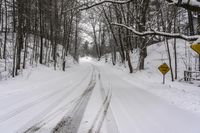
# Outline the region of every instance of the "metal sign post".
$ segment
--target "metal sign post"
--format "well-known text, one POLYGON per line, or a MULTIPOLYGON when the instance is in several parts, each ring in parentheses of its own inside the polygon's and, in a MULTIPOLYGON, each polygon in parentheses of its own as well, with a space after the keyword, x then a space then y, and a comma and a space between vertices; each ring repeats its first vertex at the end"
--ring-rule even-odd
POLYGON ((163 73, 163 84, 165 84, 165 75, 163 73))
POLYGON ((199 56, 199 72, 200 70, 200 43, 196 43, 198 44, 193 44, 189 47, 196 52, 199 56))
POLYGON ((168 72, 170 69, 170 67, 165 63, 164 63, 158 67, 159 71, 163 74, 163 84, 165 84, 165 76, 168 72))

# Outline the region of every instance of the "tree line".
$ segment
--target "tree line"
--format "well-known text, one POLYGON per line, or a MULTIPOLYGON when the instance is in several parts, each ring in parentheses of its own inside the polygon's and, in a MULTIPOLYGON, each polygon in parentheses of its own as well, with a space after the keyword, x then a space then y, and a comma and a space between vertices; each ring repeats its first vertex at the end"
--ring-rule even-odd
POLYGON ((171 69, 172 80, 177 79, 177 63, 176 40, 173 45, 174 51, 169 51, 169 44, 168 40, 172 38, 180 38, 189 41, 194 41, 199 38, 198 34, 200 33, 200 25, 199 5, 192 5, 181 0, 177 1, 169 0, 126 0, 122 1, 114 0, 106 0, 102 1, 94 0, 81 1, 75 0, 0 0, 0 31, 1 36, 0 41, 0 53, 1 71, 8 71, 10 75, 14 76, 18 75, 21 70, 26 68, 27 64, 33 65, 38 63, 48 65, 53 65, 55 70, 60 65, 65 72, 66 58, 69 54, 73 56, 74 60, 78 62, 81 51, 87 51, 86 53, 94 56, 100 60, 102 56, 108 53, 111 53, 113 66, 116 64, 117 54, 119 52, 121 63, 127 63, 131 74, 133 71, 132 60, 130 54, 137 50, 139 53, 139 57, 138 70, 143 70, 145 67, 145 60, 147 56, 147 47, 157 42, 165 41, 168 53, 169 62, 171 69), (93 38, 93 44, 89 52, 88 42, 87 41, 81 50, 81 29, 80 24, 83 17, 82 12, 87 12, 86 21, 92 26, 92 31, 87 33, 93 38), (172 66, 171 55, 174 54, 175 66, 172 66), (194 17, 198 19, 198 26, 194 25, 193 21, 194 17))
POLYGON ((10 75, 15 76, 19 74, 20 70, 25 69, 28 62, 31 65, 38 63, 48 65, 53 63, 55 70, 58 64, 58 60, 60 60, 63 72, 65 71, 66 59, 65 59, 68 54, 71 54, 76 61, 78 61, 78 47, 80 38, 79 31, 79 26, 81 15, 76 9, 67 12, 63 12, 70 7, 72 8, 77 6, 79 3, 75 0, 0 0, 0 27, 1 33, 0 58, 1 62, 4 62, 4 70, 1 68, 2 71, 7 71, 9 68, 10 75), (60 56, 59 53, 63 53, 60 56))
POLYGON ((112 53, 112 61, 114 66, 116 63, 116 54, 119 53, 122 64, 123 63, 127 62, 131 74, 133 71, 133 67, 131 61, 136 59, 131 59, 130 55, 136 49, 139 53, 139 57, 138 70, 143 70, 145 66, 145 60, 147 56, 147 47, 158 42, 164 41, 167 49, 169 64, 171 69, 171 73, 172 81, 177 78, 178 65, 177 62, 177 51, 176 40, 177 38, 192 42, 197 40, 199 38, 200 30, 200 15, 198 3, 195 5, 191 5, 180 0, 176 4, 176 1, 151 0, 144 0, 146 1, 138 0, 115 1, 113 0, 106 0, 98 2, 91 2, 88 6, 84 6, 79 10, 88 10, 92 19, 91 24, 94 30, 93 36, 96 49, 96 54, 99 59, 105 52, 112 53), (170 50, 169 45, 169 39, 173 39, 174 37, 173 51, 170 50), (194 23, 194 19, 198 20, 196 26, 194 23), (94 13, 100 15, 92 17, 94 13), (174 58, 174 63, 172 63, 172 58, 174 58), (104 42, 109 45, 105 46, 104 42))

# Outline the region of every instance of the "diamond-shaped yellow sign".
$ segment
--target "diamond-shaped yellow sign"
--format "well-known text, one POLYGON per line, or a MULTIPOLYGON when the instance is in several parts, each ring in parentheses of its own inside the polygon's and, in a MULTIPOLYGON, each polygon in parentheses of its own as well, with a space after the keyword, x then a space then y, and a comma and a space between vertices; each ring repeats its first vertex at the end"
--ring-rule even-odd
POLYGON ((193 44, 190 46, 191 48, 192 49, 200 55, 200 44, 193 44))
POLYGON ((159 71, 164 75, 170 70, 170 67, 165 63, 164 63, 158 67, 159 71))

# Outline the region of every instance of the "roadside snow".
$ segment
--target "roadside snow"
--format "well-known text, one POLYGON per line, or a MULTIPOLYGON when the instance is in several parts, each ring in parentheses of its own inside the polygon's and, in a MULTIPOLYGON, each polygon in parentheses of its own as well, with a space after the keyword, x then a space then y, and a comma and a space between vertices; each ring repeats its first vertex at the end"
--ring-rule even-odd
POLYGON ((84 90, 88 84, 91 73, 91 65, 82 65, 82 67, 73 65, 75 66, 67 69, 66 72, 60 71, 59 70, 55 71, 51 68, 43 66, 38 66, 37 68, 27 69, 24 74, 13 79, 8 80, 0 82, 0 128, 1 132, 6 133, 11 133, 18 132, 20 133, 25 131, 29 128, 39 128, 43 132, 50 132, 68 111, 73 107, 74 101, 84 90))
MULTIPOLYGON (((200 90, 198 86, 199 83, 191 84, 177 81, 171 82, 169 72, 166 76, 166 84, 162 85, 162 76, 158 70, 158 66, 164 62, 168 63, 168 61, 165 44, 160 43, 148 47, 148 56, 146 60, 145 71, 136 71, 132 74, 128 74, 128 67, 124 68, 125 64, 119 64, 114 67, 110 63, 100 62, 95 62, 90 57, 82 58, 80 64, 69 68, 64 72, 58 70, 54 71, 51 67, 39 66, 35 68, 30 68, 26 70, 19 76, 14 79, 5 80, 0 82, 0 130, 4 133, 23 132, 30 128, 34 129, 38 129, 40 133, 46 133, 51 131, 64 116, 67 116, 76 104, 76 100, 85 90, 88 86, 93 71, 96 76, 95 86, 79 128, 79 133, 89 132, 87 130, 99 131, 103 133, 130 133, 134 132, 139 133, 200 133, 199 125, 200 121, 200 90)), ((177 40, 178 62, 178 79, 183 79, 183 71, 190 66, 195 70, 195 52, 191 51, 188 44, 185 41, 177 40)), ((131 60, 135 69, 137 66, 137 60, 131 60)), ((137 57, 137 51, 135 51, 131 58, 137 57)), ((170 49, 173 49, 172 41, 170 41, 170 49)))
MULTIPOLYGON (((112 90, 112 97, 110 105, 111 111, 114 117, 110 117, 109 113, 105 112, 107 118, 101 127, 107 127, 105 132, 103 129, 101 133, 117 133, 115 132, 111 132, 110 128, 114 127, 115 131, 122 133, 150 133, 148 132, 155 133, 199 133, 200 131, 199 125, 200 121, 200 117, 190 111, 185 110, 172 105, 166 100, 162 97, 156 96, 155 93, 150 93, 146 90, 156 89, 161 90, 169 87, 165 87, 160 83, 144 81, 147 79, 147 75, 143 75, 139 72, 134 75, 129 74, 113 67, 114 66, 106 65, 103 63, 98 63, 90 62, 98 69, 101 76, 101 81, 105 91, 109 88, 113 89, 112 90), (108 123, 114 123, 118 126, 108 126, 108 123), (137 77, 140 76, 140 78, 137 77)), ((84 121, 90 120, 88 117, 92 118, 93 117, 88 115, 84 121)), ((94 109, 89 107, 87 112, 90 112, 94 109)), ((173 92, 170 94, 170 98, 174 98, 173 92)), ((97 97, 97 92, 94 96, 97 97)))
MULTIPOLYGON (((171 80, 170 71, 166 76, 166 83, 164 86, 162 83, 162 74, 159 72, 158 67, 164 62, 168 64, 168 57, 167 53, 166 44, 162 43, 155 44, 149 47, 148 48, 148 55, 145 64, 145 70, 141 71, 136 71, 132 74, 127 74, 130 76, 126 76, 122 78, 125 80, 132 84, 164 99, 169 103, 177 106, 178 107, 194 113, 200 116, 200 87, 198 87, 200 84, 199 82, 194 82, 194 84, 191 84, 183 82, 183 71, 188 69, 188 67, 192 67, 192 70, 196 71, 198 69, 197 64, 195 58, 198 55, 193 51, 191 50, 190 45, 190 44, 182 40, 177 39, 177 43, 178 73, 178 80, 174 82, 171 82, 171 80)), ((135 58, 138 57, 137 51, 133 51, 135 52, 131 55, 133 67, 137 69, 138 60, 135 58)), ((129 73, 128 66, 129 65, 125 64, 125 69, 123 64, 118 63, 114 68, 129 73)), ((173 50, 174 50, 173 46, 174 46, 173 40, 169 40, 170 47, 171 51, 172 61, 172 65, 174 68, 174 55, 173 50)), ((112 65, 111 62, 110 56, 108 65, 112 65)), ((104 63, 103 59, 101 63, 104 63)))

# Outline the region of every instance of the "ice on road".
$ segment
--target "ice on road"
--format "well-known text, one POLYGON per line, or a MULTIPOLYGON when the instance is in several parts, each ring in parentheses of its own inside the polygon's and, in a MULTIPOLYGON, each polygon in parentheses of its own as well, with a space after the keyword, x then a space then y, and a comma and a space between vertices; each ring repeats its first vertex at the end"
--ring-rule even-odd
POLYGON ((82 133, 144 133, 200 133, 200 118, 192 113, 179 108, 152 94, 142 89, 133 82, 143 85, 143 81, 135 81, 126 73, 107 65, 90 61, 90 62, 84 61, 77 66, 70 68, 65 72, 56 72, 46 67, 34 70, 28 77, 20 77, 16 79, 5 81, 0 83, 0 131, 4 133, 25 132, 37 132, 41 133, 56 132, 60 132, 73 133, 77 132, 82 133))

